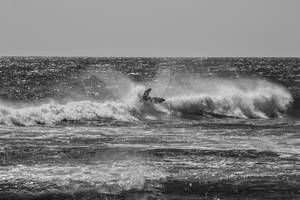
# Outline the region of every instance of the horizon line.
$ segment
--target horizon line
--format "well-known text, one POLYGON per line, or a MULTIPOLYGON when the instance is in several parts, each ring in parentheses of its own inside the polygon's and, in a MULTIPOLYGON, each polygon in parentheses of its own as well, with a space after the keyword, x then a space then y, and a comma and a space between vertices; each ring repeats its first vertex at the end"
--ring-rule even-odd
POLYGON ((300 56, 106 56, 82 55, 4 55, 0 55, 0 58, 11 57, 51 57, 70 58, 114 58, 300 58, 300 56))

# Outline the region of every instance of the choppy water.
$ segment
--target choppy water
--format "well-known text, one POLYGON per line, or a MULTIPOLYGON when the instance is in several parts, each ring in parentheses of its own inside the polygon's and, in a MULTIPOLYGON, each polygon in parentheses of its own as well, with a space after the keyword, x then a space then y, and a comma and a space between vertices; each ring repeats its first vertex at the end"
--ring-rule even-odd
POLYGON ((300 199, 300 122, 299 118, 300 74, 300 59, 295 58, 83 58, 1 57, 0 62, 0 192, 0 199, 300 199), (153 88, 153 96, 160 96, 166 99, 165 103, 154 105, 141 102, 139 98, 147 87, 153 88))

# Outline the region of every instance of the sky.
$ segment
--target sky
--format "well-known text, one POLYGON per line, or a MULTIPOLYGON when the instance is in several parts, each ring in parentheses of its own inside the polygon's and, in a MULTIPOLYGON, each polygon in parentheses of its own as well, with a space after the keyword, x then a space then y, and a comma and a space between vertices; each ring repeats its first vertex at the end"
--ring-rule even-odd
POLYGON ((287 56, 300 57, 300 0, 295 0, 0 0, 0 56, 125 56, 152 57, 156 56, 163 57, 175 56, 184 57, 236 57, 263 57, 283 57, 287 56))

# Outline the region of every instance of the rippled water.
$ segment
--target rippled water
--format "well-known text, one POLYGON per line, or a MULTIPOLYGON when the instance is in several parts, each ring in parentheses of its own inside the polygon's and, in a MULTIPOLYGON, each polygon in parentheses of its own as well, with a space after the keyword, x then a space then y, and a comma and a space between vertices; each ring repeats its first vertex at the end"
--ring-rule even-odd
POLYGON ((0 106, 0 199, 300 199, 300 131, 300 121, 297 116, 299 89, 299 59, 248 59, 148 58, 1 58, 1 92, 2 102, 0 106), (137 101, 140 92, 149 86, 153 88, 153 94, 166 98, 165 104, 153 106, 137 101))

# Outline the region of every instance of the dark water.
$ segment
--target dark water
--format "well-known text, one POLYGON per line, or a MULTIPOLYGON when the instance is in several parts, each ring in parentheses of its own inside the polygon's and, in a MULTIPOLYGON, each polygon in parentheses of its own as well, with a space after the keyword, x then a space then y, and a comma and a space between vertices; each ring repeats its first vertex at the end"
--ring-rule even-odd
POLYGON ((0 62, 0 189, 0 199, 228 199, 300 199, 300 100, 300 59, 296 58, 84 58, 1 57, 0 62), (151 95, 166 98, 163 104, 154 104, 142 102, 139 98, 147 87, 153 88, 151 95))

